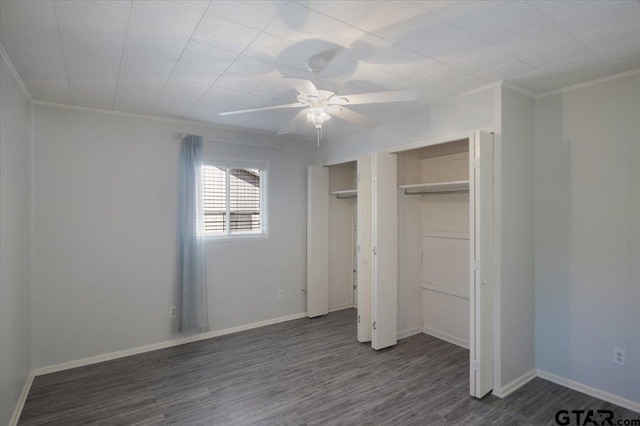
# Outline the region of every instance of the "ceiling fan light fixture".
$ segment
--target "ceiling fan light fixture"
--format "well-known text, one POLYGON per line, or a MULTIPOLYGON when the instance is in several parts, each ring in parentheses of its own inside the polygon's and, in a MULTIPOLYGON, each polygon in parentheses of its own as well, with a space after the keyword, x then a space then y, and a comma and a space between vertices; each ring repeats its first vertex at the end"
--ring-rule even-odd
POLYGON ((324 108, 311 108, 307 114, 307 120, 312 123, 313 123, 316 129, 320 129, 325 121, 328 121, 331 117, 324 108))

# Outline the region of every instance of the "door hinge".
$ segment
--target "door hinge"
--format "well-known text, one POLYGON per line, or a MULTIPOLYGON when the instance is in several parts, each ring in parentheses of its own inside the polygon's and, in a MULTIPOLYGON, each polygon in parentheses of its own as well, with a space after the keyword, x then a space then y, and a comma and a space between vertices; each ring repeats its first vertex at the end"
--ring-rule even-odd
POLYGON ((359 314, 357 317, 357 322, 360 323, 361 321, 361 317, 359 314))
POLYGON ((376 255, 377 255, 377 251, 375 246, 373 249, 373 254, 376 255))
POLYGON ((479 366, 480 368, 479 361, 475 360, 474 360, 471 364, 473 371, 479 371, 479 366))
POLYGON ((358 245, 357 248, 357 252, 360 253, 360 245, 358 245))
POLYGON ((359 174, 358 172, 357 179, 359 183, 361 179, 361 177, 360 172, 359 174))
POLYGON ((473 159, 472 162, 474 169, 479 169, 480 167, 480 159, 473 159))
POLYGON ((377 323, 374 321, 372 325, 373 329, 376 330, 377 328, 377 323))
POLYGON ((478 267, 478 263, 475 259, 473 262, 472 260, 472 268, 475 272, 476 271, 478 267))

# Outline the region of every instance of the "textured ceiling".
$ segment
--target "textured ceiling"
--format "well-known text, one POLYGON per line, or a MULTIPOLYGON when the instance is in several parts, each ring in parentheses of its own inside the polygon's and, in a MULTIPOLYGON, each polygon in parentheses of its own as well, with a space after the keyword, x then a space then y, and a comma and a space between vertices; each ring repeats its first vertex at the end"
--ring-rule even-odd
MULTIPOLYGON (((223 117, 216 115, 225 110, 253 108, 295 101, 295 91, 282 82, 281 75, 313 78, 306 68, 306 60, 318 53, 332 58, 316 84, 343 94, 411 88, 419 93, 419 102, 360 106, 356 110, 379 120, 417 110, 429 104, 503 79, 536 95, 640 67, 640 2, 636 0, 602 1, 157 1, 87 1, 0 1, 0 42, 35 100, 149 115, 186 118, 277 132, 296 112, 289 109, 223 117)), ((324 127, 327 133, 351 130, 352 126, 334 119, 324 127)))

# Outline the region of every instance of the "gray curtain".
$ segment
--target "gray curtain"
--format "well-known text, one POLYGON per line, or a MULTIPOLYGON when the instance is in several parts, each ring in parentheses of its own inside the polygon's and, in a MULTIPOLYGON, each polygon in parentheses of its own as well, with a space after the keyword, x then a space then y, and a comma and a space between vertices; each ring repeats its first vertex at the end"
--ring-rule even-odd
POLYGON ((209 330, 208 315, 206 268, 206 250, 203 232, 203 215, 201 173, 202 161, 202 136, 188 135, 183 138, 181 152, 179 168, 179 198, 178 221, 179 261, 179 284, 181 288, 181 304, 180 331, 184 333, 204 332, 209 330))

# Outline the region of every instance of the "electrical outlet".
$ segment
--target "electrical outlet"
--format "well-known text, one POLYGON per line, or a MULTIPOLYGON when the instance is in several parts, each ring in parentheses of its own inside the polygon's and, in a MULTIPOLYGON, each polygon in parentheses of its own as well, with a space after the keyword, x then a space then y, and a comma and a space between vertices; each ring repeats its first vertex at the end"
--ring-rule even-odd
POLYGON ((170 306, 169 309, 169 317, 171 318, 175 318, 177 313, 176 306, 170 306))
POLYGON ((613 362, 616 364, 624 366, 626 362, 626 353, 624 349, 614 348, 613 349, 613 362))
POLYGON ((285 297, 283 288, 282 290, 281 288, 278 292, 278 300, 283 300, 285 297))

